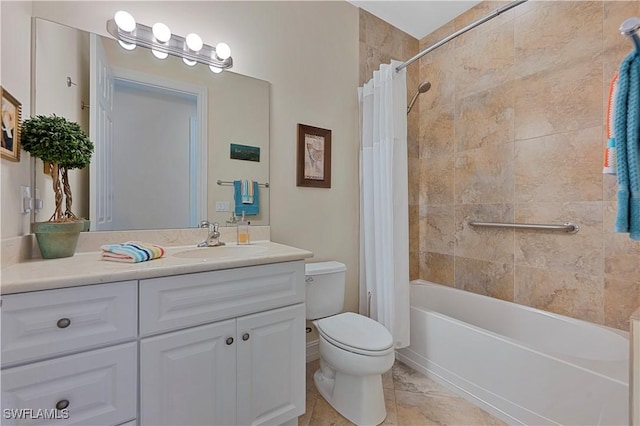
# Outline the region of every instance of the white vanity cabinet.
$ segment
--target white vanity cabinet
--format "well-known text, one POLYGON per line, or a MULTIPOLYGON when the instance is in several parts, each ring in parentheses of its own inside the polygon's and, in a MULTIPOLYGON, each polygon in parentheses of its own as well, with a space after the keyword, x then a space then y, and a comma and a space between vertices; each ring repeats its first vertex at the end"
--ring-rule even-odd
POLYGON ((304 262, 299 261, 145 280, 140 280, 140 330, 142 337, 140 344, 140 425, 241 425, 282 424, 304 413, 305 395, 305 354, 304 262))
MULTIPOLYGON (((2 335, 1 353, 2 425, 173 425, 274 425, 294 423, 305 410, 305 315, 304 260, 295 260, 261 265, 164 276, 126 281, 3 295, 0 306, 2 335), (7 418, 7 410, 14 410, 17 418, 7 418)), ((145 271, 143 266, 133 264, 134 271, 145 271)))
POLYGON ((43 425, 47 424, 70 425, 118 425, 136 418, 137 396, 137 281, 42 291, 3 296, 1 312, 2 324, 2 367, 1 376, 3 425, 43 425))

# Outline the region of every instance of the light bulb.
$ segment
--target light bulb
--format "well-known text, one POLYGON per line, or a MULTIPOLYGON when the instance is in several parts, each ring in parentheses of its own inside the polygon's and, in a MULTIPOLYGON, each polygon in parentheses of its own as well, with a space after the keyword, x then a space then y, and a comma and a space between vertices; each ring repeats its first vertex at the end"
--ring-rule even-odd
POLYGON ((162 23, 155 23, 152 28, 153 34, 157 41, 161 43, 167 43, 171 38, 171 32, 168 26, 162 23))
POLYGON ((216 74, 218 74, 222 72, 224 70, 221 68, 219 68, 212 65, 209 66, 209 67, 212 72, 216 74))
POLYGON ((183 62, 187 65, 189 66, 193 66, 196 65, 197 62, 193 60, 190 60, 186 58, 183 58, 183 62))
POLYGON ((186 43, 188 48, 193 51, 198 52, 203 46, 203 42, 201 38, 201 37, 194 33, 191 33, 186 36, 186 43))
POLYGON ((136 46, 137 45, 133 44, 126 43, 122 41, 118 41, 121 46, 122 47, 127 50, 132 50, 136 48, 136 46))
POLYGON ((221 42, 216 45, 216 55, 219 59, 224 60, 225 60, 231 56, 231 51, 229 46, 225 43, 221 42))
POLYGON ((168 53, 159 51, 154 49, 152 49, 152 53, 156 58, 161 59, 165 59, 168 57, 168 53))
POLYGON ((125 11, 119 11, 115 13, 114 18, 115 22, 119 29, 125 32, 129 33, 135 30, 136 26, 136 22, 132 15, 125 11))

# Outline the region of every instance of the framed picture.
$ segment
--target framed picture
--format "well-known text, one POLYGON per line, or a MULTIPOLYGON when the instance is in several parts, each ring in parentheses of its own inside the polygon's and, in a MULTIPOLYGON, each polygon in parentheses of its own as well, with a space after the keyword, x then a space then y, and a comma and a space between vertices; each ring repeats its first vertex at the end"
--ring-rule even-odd
POLYGON ((308 187, 331 188, 331 130, 319 128, 298 123, 297 167, 297 186, 308 187))
POLYGON ((16 100, 12 95, 0 86, 1 104, 0 113, 1 111, 1 122, 2 130, 0 152, 1 157, 9 160, 18 162, 20 159, 20 134, 21 112, 21 103, 16 100))
POLYGON ((249 161, 260 162, 260 147, 249 146, 245 145, 236 144, 230 143, 230 158, 233 159, 249 161))

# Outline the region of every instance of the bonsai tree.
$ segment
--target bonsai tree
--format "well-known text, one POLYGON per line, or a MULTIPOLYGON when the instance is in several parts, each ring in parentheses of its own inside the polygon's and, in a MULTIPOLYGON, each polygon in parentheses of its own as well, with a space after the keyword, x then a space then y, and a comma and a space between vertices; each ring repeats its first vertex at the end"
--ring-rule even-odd
POLYGON ((53 187, 56 205, 55 210, 49 221, 59 222, 79 220, 72 212, 72 193, 68 178, 68 171, 72 169, 80 169, 86 167, 90 162, 94 146, 85 133, 76 122, 71 122, 54 114, 50 116, 39 115, 25 120, 22 125, 22 147, 33 156, 50 163, 50 174, 53 180, 53 187), (64 193, 65 206, 64 213, 62 207, 64 193))

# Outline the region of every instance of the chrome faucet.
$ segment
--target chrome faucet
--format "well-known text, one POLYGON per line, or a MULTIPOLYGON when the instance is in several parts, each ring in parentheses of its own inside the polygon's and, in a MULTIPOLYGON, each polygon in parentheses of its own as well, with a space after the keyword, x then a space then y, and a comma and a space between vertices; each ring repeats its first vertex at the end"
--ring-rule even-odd
POLYGON ((205 240, 197 244, 197 247, 205 247, 222 246, 226 244, 219 240, 220 236, 219 228, 219 224, 216 222, 211 223, 207 220, 203 220, 200 224, 200 228, 208 228, 208 235, 205 240))

